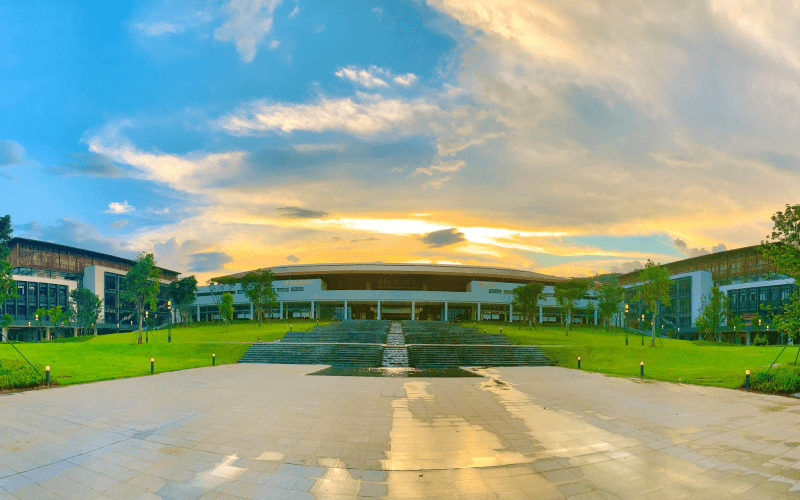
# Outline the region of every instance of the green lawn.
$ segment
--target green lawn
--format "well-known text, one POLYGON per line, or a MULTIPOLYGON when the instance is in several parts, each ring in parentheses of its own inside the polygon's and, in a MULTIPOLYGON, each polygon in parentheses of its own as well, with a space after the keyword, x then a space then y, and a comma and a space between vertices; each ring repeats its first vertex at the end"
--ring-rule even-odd
MULTIPOLYGON (((640 335, 629 335, 629 345, 625 347, 624 334, 620 331, 605 332, 600 328, 586 327, 572 328, 566 337, 562 328, 550 327, 539 327, 530 331, 526 326, 519 330, 518 326, 479 323, 477 328, 488 333, 499 333, 500 327, 512 343, 539 345, 558 366, 577 368, 577 357, 581 356, 581 369, 620 376, 639 376, 639 365, 642 360, 645 364, 645 377, 658 380, 734 388, 743 385, 746 369, 750 369, 752 374, 766 370, 784 347, 780 346, 760 347, 663 339, 656 339, 656 347, 650 347, 650 337, 645 337, 643 347, 640 335)), ((800 346, 789 346, 776 362, 783 365, 794 362, 800 346)))
MULTIPOLYGON (((150 374, 150 359, 155 358, 155 373, 212 365, 212 354, 216 354, 216 364, 228 364, 237 362, 253 342, 260 338, 263 343, 281 338, 289 328, 289 321, 266 323, 261 327, 249 322, 231 325, 228 330, 216 324, 208 324, 188 328, 178 327, 172 329, 172 343, 167 342, 168 330, 153 331, 147 334, 149 342, 139 345, 135 344, 136 334, 126 333, 63 339, 55 342, 15 343, 21 353, 43 373, 45 365, 51 366, 51 382, 60 385, 65 385, 145 375, 150 374)), ((6 367, 19 366, 16 362, 22 359, 12 346, 3 342, 0 346, 0 360, 6 367)), ((293 330, 303 329, 307 326, 311 329, 316 323, 309 320, 291 321, 293 330)), ((35 374, 31 373, 26 378, 36 380, 35 374)), ((0 372, 0 387, 4 380, 0 372)))
MULTIPOLYGON (((639 361, 645 361, 645 378, 734 388, 743 385, 745 369, 751 369, 753 374, 765 370, 783 348, 778 346, 756 347, 659 339, 655 348, 649 347, 649 338, 642 344, 639 336, 629 335, 629 346, 624 346, 624 334, 618 331, 606 332, 599 328, 585 327, 573 328, 567 338, 562 328, 542 327, 531 330, 507 324, 478 323, 478 331, 506 334, 512 343, 540 345, 557 365, 576 369, 578 355, 582 360, 582 369, 618 376, 639 376, 639 361)), ((317 322, 311 320, 267 322, 261 328, 249 322, 231 325, 228 330, 216 324, 206 324, 188 328, 178 327, 172 328, 172 343, 167 343, 167 329, 148 333, 149 342, 139 345, 134 343, 135 333, 124 333, 40 343, 20 343, 16 346, 42 372, 45 365, 51 365, 51 381, 60 385, 147 375, 150 370, 150 357, 155 358, 155 372, 162 372, 210 365, 212 352, 216 354, 217 364, 229 364, 238 361, 252 342, 261 339, 263 343, 282 338, 291 323, 293 330, 311 329, 317 322)), ((36 376, 19 372, 27 367, 19 365, 20 357, 9 344, 0 344, 0 360, 5 366, 0 372, 0 390, 7 380, 30 380, 35 380, 36 376)), ((777 362, 785 366, 794 362, 799 347, 789 347, 777 362)))

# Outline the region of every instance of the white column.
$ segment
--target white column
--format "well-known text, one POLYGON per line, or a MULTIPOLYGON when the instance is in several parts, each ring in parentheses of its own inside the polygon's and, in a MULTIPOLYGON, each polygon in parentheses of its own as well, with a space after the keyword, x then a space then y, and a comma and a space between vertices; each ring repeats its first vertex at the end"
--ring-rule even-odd
POLYGON ((348 303, 346 299, 344 302, 344 318, 345 320, 348 319, 348 303))
POLYGON ((283 315, 283 302, 280 302, 279 305, 279 313, 281 321, 283 318, 284 320, 283 315))
POLYGON ((411 320, 415 320, 415 301, 412 300, 411 307, 411 320))
POLYGON ((449 317, 448 310, 448 302, 445 302, 444 305, 444 314, 443 321, 448 321, 448 315, 449 317))
POLYGON ((509 322, 513 322, 513 304, 509 304, 509 322))
POLYGON ((541 324, 543 320, 543 309, 541 305, 539 307, 539 323, 541 324))
POLYGON ((7 328, 2 328, 2 329, 0 332, 0 333, 2 336, 2 342, 7 342, 8 331, 7 328))
POLYGON ((315 302, 313 301, 311 301, 311 308, 310 315, 310 319, 314 319, 315 317, 315 302))
POLYGON ((594 310, 594 325, 596 325, 598 324, 598 320, 597 307, 595 307, 594 310))
POLYGON ((379 301, 377 301, 377 319, 380 320, 381 320, 381 302, 379 301))
POLYGON ((252 303, 250 305, 250 319, 253 320, 254 318, 254 307, 252 303))
POLYGON ((481 321, 481 304, 479 303, 477 303, 477 321, 481 321))
MULTIPOLYGON (((197 321, 199 322, 201 320, 200 313, 200 306, 197 306, 197 321)), ((119 318, 118 319, 119 321, 119 318)))

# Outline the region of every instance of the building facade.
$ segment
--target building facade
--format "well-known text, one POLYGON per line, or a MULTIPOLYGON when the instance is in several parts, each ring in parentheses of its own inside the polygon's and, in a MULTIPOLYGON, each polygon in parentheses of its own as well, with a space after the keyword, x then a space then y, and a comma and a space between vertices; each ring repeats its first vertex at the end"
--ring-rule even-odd
MULTIPOLYGON (((106 331, 131 329, 134 325, 138 326, 138 319, 132 304, 120 300, 119 295, 123 276, 133 267, 135 261, 97 252, 25 238, 12 238, 9 245, 13 279, 17 282, 17 298, 8 300, 0 306, 0 314, 10 314, 14 320, 12 327, 12 339, 16 336, 25 339, 32 335, 30 328, 35 328, 35 311, 39 308, 48 309, 55 306, 69 307, 69 293, 78 288, 86 288, 103 300, 98 328, 106 331)), ((147 315, 157 325, 169 320, 166 287, 163 287, 158 299, 158 307, 147 315)), ((161 284, 167 284, 179 277, 177 272, 161 269, 161 284)))
MULTIPOLYGON (((310 265, 280 266, 269 268, 276 276, 273 286, 278 294, 277 307, 269 314, 275 318, 381 319, 452 321, 474 321, 481 320, 514 321, 520 319, 519 311, 513 312, 513 288, 532 281, 544 282, 546 299, 542 301, 539 310, 539 320, 545 322, 556 322, 560 315, 553 296, 553 285, 566 279, 522 270, 474 266, 412 264, 316 264, 310 265)), ((193 314, 194 320, 209 321, 219 319, 218 305, 222 294, 229 291, 234 297, 235 315, 237 319, 252 318, 252 307, 240 286, 234 285, 229 287, 207 286, 199 288, 193 314)), ((597 323, 592 289, 579 304, 572 320, 577 323, 597 323)), ((242 277, 244 272, 231 277, 242 277)))

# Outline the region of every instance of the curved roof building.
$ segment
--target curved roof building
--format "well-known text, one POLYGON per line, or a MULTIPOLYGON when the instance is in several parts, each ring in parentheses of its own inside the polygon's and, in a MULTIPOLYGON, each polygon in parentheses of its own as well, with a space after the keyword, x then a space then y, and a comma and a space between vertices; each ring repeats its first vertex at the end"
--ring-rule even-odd
MULTIPOLYGON (((508 321, 515 317, 512 304, 513 289, 522 284, 536 281, 546 284, 545 293, 552 295, 552 285, 566 279, 523 270, 484 266, 426 264, 344 263, 277 266, 269 268, 275 275, 274 287, 278 294, 278 307, 271 315, 282 318, 398 319, 435 320, 466 320, 491 319, 508 321)), ((218 313, 217 305, 221 294, 228 290, 234 293, 237 318, 244 319, 253 316, 246 295, 237 287, 210 286, 199 289, 196 318, 202 320, 213 320, 218 313)), ((552 297, 543 302, 542 315, 549 317, 549 306, 556 307, 552 297)), ((229 276, 241 277, 245 272, 229 276)))

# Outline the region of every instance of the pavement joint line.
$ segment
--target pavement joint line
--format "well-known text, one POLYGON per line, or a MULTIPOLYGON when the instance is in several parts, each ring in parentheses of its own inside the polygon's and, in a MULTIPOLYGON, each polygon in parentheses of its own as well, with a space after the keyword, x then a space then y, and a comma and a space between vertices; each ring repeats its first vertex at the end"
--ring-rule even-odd
MULTIPOLYGON (((86 426, 86 427, 126 437, 125 438, 94 449, 65 458, 43 465, 5 476, 0 476, 0 479, 4 479, 16 476, 51 466, 60 463, 91 453, 104 449, 117 444, 132 440, 145 441, 149 441, 145 438, 140 438, 133 436, 129 436, 117 431, 109 431, 91 426, 86 426)), ((200 414, 196 413, 168 423, 157 428, 156 431, 170 426, 200 414)), ((131 431, 136 431, 133 429, 128 429, 131 431)), ((68 420, 62 420, 69 423, 68 420)))

